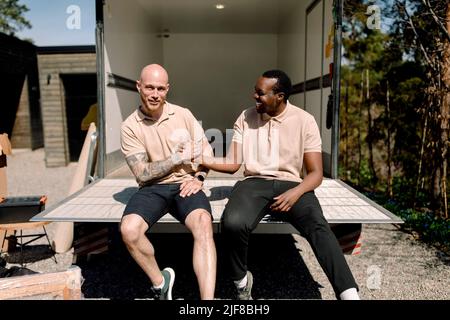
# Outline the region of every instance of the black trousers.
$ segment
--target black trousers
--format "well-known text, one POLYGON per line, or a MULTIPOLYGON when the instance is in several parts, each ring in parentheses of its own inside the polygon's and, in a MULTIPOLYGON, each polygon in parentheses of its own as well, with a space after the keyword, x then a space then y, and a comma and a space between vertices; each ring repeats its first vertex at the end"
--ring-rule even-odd
MULTIPOLYGON (((295 182, 276 180, 268 180, 257 178, 250 178, 239 182, 235 185, 222 217, 222 230, 231 267, 231 280, 240 280, 246 275, 247 265, 248 242, 251 233, 266 214, 271 213, 270 206, 273 202, 273 198, 292 188, 299 184, 295 182)), ((332 285, 337 297, 345 290, 351 288, 358 288, 335 236, 324 217, 318 200, 313 192, 308 192, 303 195, 288 213, 273 213, 284 217, 285 221, 290 222, 310 244, 318 261, 332 285)))

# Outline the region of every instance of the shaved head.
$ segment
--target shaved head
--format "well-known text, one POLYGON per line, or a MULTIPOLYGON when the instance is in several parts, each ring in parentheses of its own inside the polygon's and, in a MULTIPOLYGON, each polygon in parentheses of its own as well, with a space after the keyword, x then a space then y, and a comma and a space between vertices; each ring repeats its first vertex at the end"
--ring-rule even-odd
POLYGON ((169 90, 168 75, 167 71, 161 66, 157 64, 152 64, 144 67, 141 72, 140 79, 136 82, 136 86, 141 98, 142 103, 141 110, 145 114, 154 118, 159 118, 163 111, 163 107, 165 103, 167 94, 169 90))
POLYGON ((169 79, 167 71, 161 66, 157 64, 151 64, 144 67, 141 72, 140 80, 141 82, 145 82, 149 80, 150 79, 154 80, 158 80, 160 82, 165 82, 167 85, 169 79))

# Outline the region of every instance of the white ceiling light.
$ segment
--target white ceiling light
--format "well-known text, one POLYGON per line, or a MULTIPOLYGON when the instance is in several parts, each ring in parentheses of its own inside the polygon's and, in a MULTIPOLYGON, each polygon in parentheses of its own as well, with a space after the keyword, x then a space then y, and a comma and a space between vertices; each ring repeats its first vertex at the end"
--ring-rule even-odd
POLYGON ((225 5, 221 4, 216 4, 215 8, 216 6, 216 9, 221 10, 225 8, 225 5))

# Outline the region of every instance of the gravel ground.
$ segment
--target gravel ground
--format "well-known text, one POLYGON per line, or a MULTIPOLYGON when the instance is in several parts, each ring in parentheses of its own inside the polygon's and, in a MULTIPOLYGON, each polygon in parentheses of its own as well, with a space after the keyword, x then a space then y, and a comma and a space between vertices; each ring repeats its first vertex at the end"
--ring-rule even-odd
MULTIPOLYGON (((450 257, 435 248, 422 243, 409 234, 401 231, 394 225, 371 224, 363 226, 363 246, 361 255, 345 256, 360 287, 360 298, 370 300, 450 300, 450 257)), ((315 299, 334 300, 335 296, 308 243, 298 235, 264 235, 256 234, 251 237, 249 256, 249 269, 253 272, 255 279, 253 294, 255 299, 315 299)), ((86 299, 149 299, 151 295, 146 277, 130 257, 120 241, 117 232, 113 232, 112 244, 109 253, 93 256, 87 261, 77 262, 81 269, 85 279, 82 290, 86 299)), ((44 153, 41 149, 33 152, 26 150, 13 150, 14 154, 8 157, 8 186, 9 196, 47 194, 49 206, 56 203, 66 197, 76 166, 73 162, 66 168, 44 168, 44 153)), ((158 261, 161 267, 170 266, 176 270, 174 293, 174 299, 198 299, 198 291, 191 261, 192 241, 190 234, 151 234, 150 237, 155 247, 158 261)), ((44 239, 41 239, 25 251, 26 267, 39 272, 49 272, 65 270, 72 264, 73 251, 56 255, 57 264, 53 259, 44 239)), ((220 299, 231 299, 233 291, 222 267, 224 263, 220 254, 223 247, 220 235, 215 237, 219 258, 216 296, 220 299)), ((9 267, 18 263, 18 253, 12 253, 5 256, 9 267)), ((48 228, 51 237, 55 225, 50 224, 48 228)), ((111 225, 111 229, 116 229, 117 225, 111 225)))

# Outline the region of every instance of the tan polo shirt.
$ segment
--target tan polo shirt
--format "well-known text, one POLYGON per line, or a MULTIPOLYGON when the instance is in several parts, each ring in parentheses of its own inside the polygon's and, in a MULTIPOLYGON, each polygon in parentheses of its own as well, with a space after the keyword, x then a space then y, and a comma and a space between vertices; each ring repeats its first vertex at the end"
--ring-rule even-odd
POLYGON ((321 142, 320 133, 316 122, 313 116, 305 111, 287 102, 286 109, 279 115, 275 117, 271 117, 266 114, 257 114, 255 107, 250 108, 242 112, 234 125, 234 130, 233 141, 242 145, 244 172, 244 176, 249 177, 257 177, 302 182, 301 176, 304 154, 310 152, 321 152, 321 142))
MULTIPOLYGON (((134 112, 122 123, 121 130, 121 149, 125 157, 140 153, 146 152, 151 162, 164 160, 171 156, 178 144, 185 141, 202 141, 203 147, 203 155, 211 157, 213 154, 212 149, 200 124, 188 109, 166 102, 163 108, 163 113, 160 118, 156 121, 150 118, 141 112, 139 108, 134 112)), ((178 183, 187 179, 191 179, 198 169, 198 165, 192 164, 182 164, 175 167, 173 171, 166 176, 154 181, 153 183, 178 183)))

